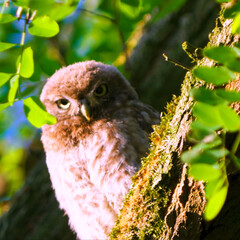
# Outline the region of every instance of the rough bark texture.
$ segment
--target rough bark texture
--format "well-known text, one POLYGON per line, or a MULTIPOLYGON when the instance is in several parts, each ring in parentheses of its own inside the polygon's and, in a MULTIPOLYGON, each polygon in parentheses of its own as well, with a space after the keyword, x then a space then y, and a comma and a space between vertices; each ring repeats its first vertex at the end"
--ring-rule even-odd
MULTIPOLYGON (((240 239, 239 206, 240 197, 238 193, 239 185, 239 175, 230 175, 230 188, 228 198, 224 208, 219 216, 212 223, 205 223, 202 218, 205 202, 203 183, 196 182, 187 176, 187 167, 180 162, 179 155, 187 146, 185 139, 191 120, 191 110, 192 102, 188 95, 189 89, 197 83, 190 74, 168 62, 164 62, 162 55, 163 52, 175 60, 187 65, 191 65, 191 61, 181 49, 182 42, 187 41, 196 46, 202 47, 206 45, 208 35, 214 27, 217 14, 219 10, 214 1, 204 0, 193 1, 189 0, 180 11, 150 26, 146 26, 146 31, 133 52, 130 59, 131 67, 131 79, 143 101, 151 104, 161 111, 164 105, 170 100, 173 94, 181 93, 180 97, 175 97, 166 107, 167 114, 163 117, 161 125, 156 127, 152 137, 152 147, 150 155, 144 160, 142 168, 134 178, 134 186, 128 195, 118 221, 111 235, 113 239, 196 239, 240 239), (184 83, 180 87, 186 73, 184 83), (146 94, 145 89, 151 89, 146 94)), ((31 240, 76 239, 67 224, 67 218, 59 209, 52 190, 44 160, 42 158, 29 176, 24 186, 14 198, 9 212, 0 219, 0 240, 14 240, 27 239, 31 240)), ((217 45, 221 42, 227 44, 232 42, 229 32, 229 26, 226 22, 224 27, 217 27, 211 37, 211 44, 217 45)), ((198 64, 209 64, 205 59, 198 64)))

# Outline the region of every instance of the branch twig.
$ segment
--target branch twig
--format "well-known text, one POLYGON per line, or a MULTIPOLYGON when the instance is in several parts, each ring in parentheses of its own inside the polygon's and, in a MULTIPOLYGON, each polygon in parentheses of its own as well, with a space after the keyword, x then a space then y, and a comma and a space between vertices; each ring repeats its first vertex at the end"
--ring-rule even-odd
POLYGON ((189 68, 191 67, 188 67, 170 58, 164 53, 162 54, 165 59, 165 61, 171 62, 172 63, 176 66, 178 66, 188 71, 192 70, 189 68))

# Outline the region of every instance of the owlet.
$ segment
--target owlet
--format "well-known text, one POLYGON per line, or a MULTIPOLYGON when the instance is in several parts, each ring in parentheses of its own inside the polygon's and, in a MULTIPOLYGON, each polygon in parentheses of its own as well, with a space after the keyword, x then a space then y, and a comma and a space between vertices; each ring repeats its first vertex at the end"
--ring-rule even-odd
POLYGON ((152 124, 159 124, 159 115, 154 109, 138 100, 137 94, 127 81, 116 68, 99 62, 90 61, 76 63, 61 69, 49 78, 42 91, 41 98, 48 112, 57 118, 57 123, 53 125, 44 125, 42 129, 42 140, 46 154, 46 160, 52 183, 60 208, 64 209, 69 218, 69 223, 72 229, 76 232, 79 239, 107 239, 121 207, 124 197, 131 187, 131 178, 141 165, 141 158, 145 156, 149 147, 149 134, 152 130, 152 124))

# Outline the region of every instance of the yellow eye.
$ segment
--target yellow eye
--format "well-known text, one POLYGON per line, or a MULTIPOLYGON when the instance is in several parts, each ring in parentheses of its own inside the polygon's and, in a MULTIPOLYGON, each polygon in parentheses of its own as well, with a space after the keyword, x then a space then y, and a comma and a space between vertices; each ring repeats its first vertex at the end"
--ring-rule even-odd
POLYGON ((100 97, 106 95, 108 91, 107 86, 106 84, 101 84, 103 85, 98 86, 95 90, 94 94, 98 97, 100 97))
POLYGON ((69 108, 70 106, 70 102, 66 99, 60 99, 56 101, 56 103, 58 107, 59 108, 65 110, 69 108))

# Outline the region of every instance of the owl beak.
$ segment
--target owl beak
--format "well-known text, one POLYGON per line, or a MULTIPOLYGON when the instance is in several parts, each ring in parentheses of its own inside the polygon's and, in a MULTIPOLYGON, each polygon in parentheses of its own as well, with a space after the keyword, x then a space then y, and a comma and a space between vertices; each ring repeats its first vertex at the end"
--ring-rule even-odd
POLYGON ((85 99, 81 101, 81 105, 80 110, 82 114, 87 120, 88 121, 90 121, 91 117, 91 110, 89 105, 85 99))

